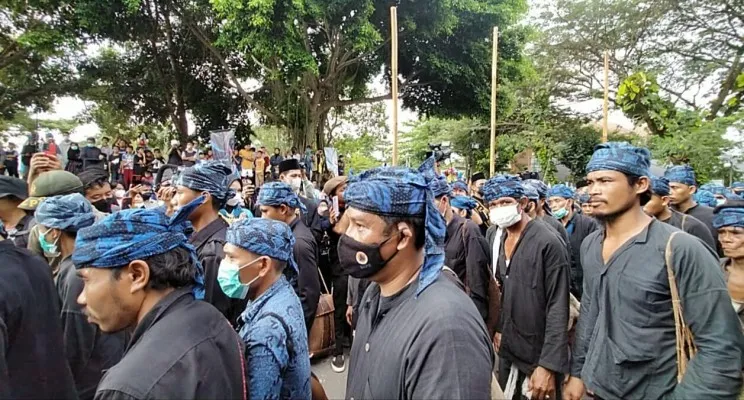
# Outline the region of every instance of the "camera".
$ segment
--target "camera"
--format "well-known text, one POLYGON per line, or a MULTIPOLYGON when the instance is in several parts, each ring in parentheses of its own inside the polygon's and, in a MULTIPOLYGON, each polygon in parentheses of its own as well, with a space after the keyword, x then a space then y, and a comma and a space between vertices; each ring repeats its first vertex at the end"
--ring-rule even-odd
POLYGON ((426 154, 426 158, 434 156, 437 162, 441 162, 449 158, 452 152, 449 147, 449 143, 441 143, 435 144, 429 143, 428 145, 430 149, 426 154))

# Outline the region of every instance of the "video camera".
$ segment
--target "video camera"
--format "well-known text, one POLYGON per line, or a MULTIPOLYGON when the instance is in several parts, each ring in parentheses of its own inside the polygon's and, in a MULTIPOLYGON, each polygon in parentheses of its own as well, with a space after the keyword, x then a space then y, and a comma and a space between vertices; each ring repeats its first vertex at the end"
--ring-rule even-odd
POLYGON ((449 147, 449 143, 443 143, 433 144, 429 143, 428 145, 430 149, 426 154, 426 158, 434 156, 437 162, 441 162, 449 158, 452 152, 449 147))

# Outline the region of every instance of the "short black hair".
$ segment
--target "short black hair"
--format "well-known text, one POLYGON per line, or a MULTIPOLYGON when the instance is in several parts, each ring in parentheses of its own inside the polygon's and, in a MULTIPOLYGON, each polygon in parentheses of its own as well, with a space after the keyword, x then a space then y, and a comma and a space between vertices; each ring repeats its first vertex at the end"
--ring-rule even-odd
POLYGON ((418 250, 422 248, 425 244, 426 235, 424 218, 420 217, 393 217, 383 216, 382 218, 386 225, 384 232, 385 235, 389 235, 400 222, 405 223, 411 227, 414 233, 415 247, 418 250))
MULTIPOLYGON (((640 194, 640 205, 645 206, 652 198, 651 188, 649 185, 649 189, 645 192, 640 194)), ((629 186, 634 186, 638 181, 642 177, 634 175, 626 175, 629 186)))
MULTIPOLYGON (((193 262, 188 250, 182 247, 176 247, 175 249, 143 259, 148 264, 150 271, 150 278, 146 288, 157 290, 163 290, 169 288, 177 289, 189 286, 194 284, 197 271, 196 265, 193 262)), ((120 278, 122 270, 124 266, 113 269, 112 278, 116 280, 120 278)))

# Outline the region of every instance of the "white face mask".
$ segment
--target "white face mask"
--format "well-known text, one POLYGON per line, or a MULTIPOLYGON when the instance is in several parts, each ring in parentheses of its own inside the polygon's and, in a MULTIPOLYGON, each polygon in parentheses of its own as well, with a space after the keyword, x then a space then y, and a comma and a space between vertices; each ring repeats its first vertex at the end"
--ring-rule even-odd
POLYGON ((732 299, 731 301, 734 309, 737 313, 742 309, 742 306, 744 306, 744 302, 739 302, 732 299))
POLYGON ((239 205, 242 207, 243 205, 244 207, 244 201, 240 193, 236 193, 233 197, 227 200, 226 204, 231 207, 235 207, 239 205))
POLYGON ((295 193, 299 192, 300 188, 301 188, 302 180, 301 178, 291 178, 289 184, 295 193))
POLYGON ((721 205, 725 204, 726 200, 727 199, 722 199, 718 198, 720 199, 716 199, 716 202, 717 206, 721 206, 721 205))
POLYGON ((521 220, 521 214, 516 203, 512 205, 499 207, 490 209, 489 214, 489 218, 492 224, 496 225, 503 229, 507 228, 512 226, 521 220))

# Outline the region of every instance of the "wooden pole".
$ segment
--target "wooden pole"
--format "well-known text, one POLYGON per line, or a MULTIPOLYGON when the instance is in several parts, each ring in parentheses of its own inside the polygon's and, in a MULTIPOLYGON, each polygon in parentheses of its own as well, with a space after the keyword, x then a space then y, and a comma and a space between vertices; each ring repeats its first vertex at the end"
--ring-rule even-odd
POLYGON ((393 138, 392 161, 392 166, 397 166, 398 162, 398 37, 397 14, 397 7, 393 6, 390 10, 391 22, 391 43, 392 47, 391 56, 391 79, 392 101, 392 130, 393 138))
POLYGON ((497 91, 497 68, 498 46, 498 27, 494 27, 493 31, 492 50, 492 73, 491 110, 490 160, 490 178, 495 175, 496 131, 496 113, 497 91))
POLYGON ((604 55, 604 89, 603 112, 603 123, 602 127, 603 131, 602 136, 602 142, 605 143, 608 141, 608 101, 609 85, 608 81, 609 69, 609 57, 608 52, 609 51, 605 50, 604 55))

